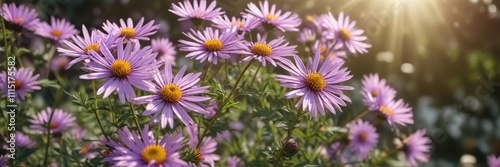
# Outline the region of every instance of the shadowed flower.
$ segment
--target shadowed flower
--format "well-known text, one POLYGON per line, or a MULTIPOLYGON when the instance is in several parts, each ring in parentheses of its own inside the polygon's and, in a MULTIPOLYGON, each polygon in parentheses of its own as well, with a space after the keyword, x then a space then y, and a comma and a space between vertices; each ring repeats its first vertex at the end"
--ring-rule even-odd
POLYGON ((259 2, 259 7, 253 3, 249 3, 247 6, 246 12, 254 17, 259 18, 264 27, 268 26, 271 28, 276 28, 282 31, 296 31, 300 30, 297 28, 301 23, 301 21, 297 14, 287 11, 283 13, 281 10, 276 10, 276 6, 274 3, 270 8, 269 2, 266 0, 263 2, 259 2))
POLYGON ((53 109, 49 107, 47 109, 43 110, 34 116, 29 121, 32 125, 29 126, 32 130, 38 133, 47 133, 47 126, 51 127, 50 128, 51 133, 61 132, 67 130, 68 128, 73 126, 76 119, 70 113, 66 112, 61 109, 53 109), (49 120, 52 112, 53 112, 53 114, 52 118, 49 124, 49 120))
POLYGON ((320 60, 322 61, 326 60, 326 57, 330 57, 330 60, 333 62, 343 62, 347 55, 347 54, 344 50, 343 51, 341 46, 332 42, 322 42, 319 40, 317 40, 312 47, 313 50, 319 50, 320 54, 320 60))
POLYGON ((112 23, 108 20, 103 25, 103 29, 109 34, 118 34, 120 38, 121 37, 125 39, 125 41, 132 40, 132 41, 143 40, 149 40, 148 36, 155 34, 159 28, 159 25, 154 25, 154 20, 151 21, 144 25, 144 19, 143 16, 135 26, 131 18, 128 18, 126 23, 123 19, 120 19, 120 25, 119 27, 116 23, 112 23))
POLYGON ((227 167, 240 167, 244 166, 244 165, 240 158, 236 156, 232 156, 228 158, 227 161, 227 167))
POLYGON ((266 35, 262 36, 259 34, 257 34, 257 41, 253 43, 246 43, 247 47, 247 51, 248 56, 247 56, 241 60, 241 63, 244 63, 250 60, 254 59, 262 63, 265 68, 267 62, 268 62, 275 66, 277 65, 275 60, 282 61, 287 60, 283 57, 292 56, 295 51, 296 45, 288 46, 288 42, 285 43, 284 37, 279 37, 281 38, 271 40, 268 44, 266 41, 266 35))
POLYGON ((176 58, 175 56, 177 53, 175 49, 175 46, 173 46, 172 42, 170 42, 168 38, 159 38, 155 39, 152 39, 151 44, 151 45, 153 52, 157 52, 158 53, 157 57, 157 61, 161 63, 165 62, 166 61, 170 62, 172 65, 176 65, 176 58))
POLYGON ((40 23, 40 25, 36 28, 35 33, 43 37, 51 39, 55 41, 55 42, 59 42, 62 40, 68 39, 76 34, 78 34, 78 32, 73 25, 66 20, 64 19, 57 19, 53 17, 51 17, 51 21, 50 26, 48 23, 44 22, 40 23))
POLYGON ((182 142, 184 138, 181 134, 169 135, 167 134, 159 138, 158 143, 150 129, 148 125, 145 125, 141 131, 141 135, 131 131, 126 127, 118 131, 118 136, 120 141, 110 141, 105 143, 113 148, 113 150, 109 155, 104 158, 103 162, 109 162, 113 166, 119 167, 138 166, 185 167, 187 167, 187 163, 180 159, 180 153, 178 152, 183 146, 182 142))
POLYGON ((230 20, 227 15, 223 15, 216 18, 212 20, 214 27, 215 27, 222 30, 226 30, 231 29, 235 26, 237 28, 238 32, 248 32, 260 25, 260 23, 258 19, 250 15, 248 17, 241 19, 235 17, 233 16, 230 20))
POLYGON ((50 67, 51 71, 56 72, 60 72, 64 71, 66 66, 68 65, 69 61, 69 59, 65 56, 56 56, 51 60, 50 67))
POLYGON ((190 19, 195 22, 200 22, 203 20, 210 20, 224 13, 225 12, 220 12, 221 8, 216 8, 216 2, 215 0, 211 2, 209 6, 207 8, 207 4, 206 0, 200 0, 198 3, 198 0, 193 0, 193 3, 187 0, 184 0, 184 2, 179 2, 178 5, 174 4, 173 4, 171 9, 169 9, 169 11, 179 16, 180 17, 177 21, 190 20, 190 19))
POLYGON ((377 145, 379 136, 375 128, 370 123, 362 121, 363 120, 358 120, 356 121, 351 123, 346 126, 349 128, 349 137, 350 141, 348 146, 347 146, 349 150, 355 153, 358 160, 361 160, 365 158, 373 148, 377 145))
POLYGON ((139 48, 139 44, 131 42, 127 42, 125 49, 122 44, 119 44, 117 48, 117 58, 115 58, 103 42, 99 42, 99 46, 101 55, 92 50, 90 58, 92 61, 88 63, 83 68, 92 72, 88 74, 81 75, 79 79, 86 79, 90 80, 95 79, 104 79, 106 80, 97 91, 97 95, 100 95, 104 93, 103 98, 107 98, 113 91, 117 91, 121 104, 132 101, 136 96, 135 92, 132 86, 142 89, 148 89, 147 85, 143 80, 148 80, 152 77, 152 73, 150 72, 152 63, 156 57, 156 53, 152 53, 151 47, 146 47, 142 49, 139 48))
POLYGON ((489 155, 487 158, 488 164, 489 167, 500 167, 500 157, 496 157, 496 156, 492 154, 493 155, 489 155))
POLYGON ((156 123, 160 122, 162 128, 166 128, 167 122, 173 129, 174 119, 174 114, 187 126, 193 126, 194 124, 192 119, 183 108, 185 108, 201 114, 208 114, 208 111, 200 107, 198 103, 209 100, 209 97, 199 96, 198 95, 203 93, 207 93, 209 86, 203 86, 201 87, 195 86, 200 80, 201 73, 190 73, 184 76, 187 67, 183 66, 181 70, 174 77, 170 63, 166 62, 164 72, 157 71, 154 75, 155 83, 148 83, 148 88, 142 89, 150 92, 154 94, 136 98, 134 101, 138 104, 148 104, 143 114, 145 116, 153 115, 152 121, 156 123))
POLYGON ((362 88, 361 92, 363 96, 364 97, 363 102, 369 109, 370 110, 378 110, 381 105, 383 104, 384 100, 391 100, 395 97, 396 91, 387 85, 386 84, 386 80, 384 79, 380 79, 378 74, 371 74, 367 75, 363 76, 362 84, 362 88))
POLYGON ((13 3, 8 4, 4 3, 2 6, 1 15, 6 21, 14 25, 16 25, 32 31, 35 30, 36 26, 38 25, 40 21, 38 18, 38 14, 35 9, 31 9, 21 4, 17 6, 13 3))
POLYGON ((41 88, 42 87, 38 86, 39 82, 37 80, 39 76, 39 74, 35 75, 33 75, 33 71, 29 70, 25 68, 19 68, 12 77, 15 80, 12 80, 8 79, 7 74, 4 70, 0 75, 0 88, 2 92, 3 97, 8 97, 10 92, 11 93, 15 93, 16 99, 19 99, 24 100, 27 93, 32 91, 35 90, 40 90, 41 88))
POLYGON ((8 160, 6 155, 0 155, 0 166, 7 166, 7 162, 8 160))
POLYGON ((362 30, 353 28, 357 22, 349 22, 349 16, 344 17, 343 11, 339 15, 338 20, 333 17, 331 13, 326 14, 322 17, 323 25, 322 23, 323 29, 323 34, 325 38, 331 40, 335 40, 341 46, 347 48, 350 52, 354 54, 359 53, 368 53, 367 48, 371 48, 371 45, 364 42, 368 37, 361 35, 365 32, 362 30))
POLYGON ((182 46, 179 50, 189 52, 186 56, 186 58, 193 58, 200 61, 202 63, 206 60, 216 65, 219 57, 224 59, 228 59, 233 54, 241 54, 245 52, 242 52, 244 45, 242 44, 243 36, 237 34, 235 29, 226 30, 219 34, 219 30, 215 30, 211 28, 206 28, 203 32, 191 30, 191 32, 187 33, 183 33, 193 41, 179 40, 182 46))
POLYGON ((417 161, 426 162, 429 160, 429 155, 431 147, 430 145, 432 141, 428 138, 424 136, 426 132, 425 130, 417 130, 416 132, 404 140, 404 144, 403 148, 402 148, 405 153, 406 157, 406 161, 413 167, 417 167, 418 165, 417 161))
MULTIPOLYGON (((203 140, 201 145, 199 149, 195 149, 194 151, 196 155, 195 159, 199 162, 195 162, 198 164, 202 167, 206 167, 208 166, 212 167, 216 166, 214 161, 219 161, 221 157, 218 155, 214 153, 217 149, 217 141, 211 137, 205 137, 203 140)), ((198 135, 197 127, 195 126, 189 126, 187 127, 186 128, 186 132, 187 130, 190 139, 187 143, 187 145, 191 148, 196 148, 199 142, 198 135)))
POLYGON ((308 28, 306 28, 301 31, 300 30, 298 41, 304 43, 308 44, 309 43, 314 43, 312 42, 316 41, 316 32, 308 28))
POLYGON ((31 149, 35 147, 36 145, 36 144, 32 139, 31 141, 30 137, 22 133, 22 132, 17 131, 15 132, 15 136, 16 142, 15 140, 16 146, 16 147, 29 148, 31 149))
POLYGON ((312 116, 316 117, 318 110, 321 115, 325 115, 325 108, 336 114, 335 108, 342 111, 340 106, 347 106, 344 101, 351 102, 350 98, 343 94, 342 90, 353 90, 352 86, 339 85, 339 83, 344 82, 352 78, 346 68, 341 68, 343 62, 334 63, 331 61, 329 56, 324 62, 320 63, 320 56, 319 51, 317 51, 313 60, 309 59, 306 67, 300 58, 295 55, 294 58, 295 64, 288 60, 281 62, 280 66, 291 74, 290 76, 286 75, 277 75, 276 77, 282 87, 295 89, 284 94, 288 98, 301 97, 294 107, 302 106, 302 110, 309 111, 312 116))

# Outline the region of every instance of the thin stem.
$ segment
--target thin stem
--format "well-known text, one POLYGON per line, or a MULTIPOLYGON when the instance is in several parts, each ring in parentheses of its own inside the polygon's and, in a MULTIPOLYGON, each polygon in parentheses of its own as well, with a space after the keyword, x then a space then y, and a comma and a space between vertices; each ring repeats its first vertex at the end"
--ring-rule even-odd
POLYGON ((275 159, 273 166, 276 167, 280 164, 282 156, 283 156, 285 146, 283 145, 287 143, 291 137, 293 131, 296 127, 296 126, 299 122, 300 121, 300 117, 306 113, 307 112, 300 112, 300 110, 297 110, 297 112, 293 119, 291 121, 288 127, 287 135, 283 141, 285 141, 286 142, 282 142, 282 146, 281 146, 278 154, 276 158, 275 159))
POLYGON ((62 90, 64 86, 64 84, 63 83, 59 83, 61 84, 56 93, 56 94, 53 106, 52 105, 51 111, 47 124, 47 143, 45 149, 44 165, 47 166, 48 164, 49 149, 50 145, 51 135, 51 129, 50 125, 53 118, 54 113, 55 109, 58 105, 58 102, 61 95, 62 90))
POLYGON ((204 138, 207 134, 209 130, 213 125, 222 112, 222 109, 226 107, 225 106, 230 100, 236 89, 244 74, 248 69, 250 67, 254 60, 251 60, 247 65, 241 72, 238 77, 235 83, 226 99, 222 102, 216 113, 212 118, 207 125, 207 126, 203 131, 198 143, 197 148, 200 148, 202 142, 204 138))
POLYGON ((207 61, 205 65, 201 80, 203 82, 204 82, 206 77, 208 74, 208 70, 210 66, 211 63, 207 61))
POLYGON ((49 77, 50 71, 50 67, 51 61, 55 53, 56 47, 56 45, 54 44, 52 44, 49 51, 49 57, 47 63, 47 65, 46 70, 47 68, 46 75, 46 79, 50 78, 49 77))
POLYGON ((135 123, 137 127, 138 132, 141 136, 142 139, 142 134, 140 132, 141 127, 138 121, 137 115, 135 113, 134 106, 132 102, 128 103, 130 104, 130 111, 133 117, 135 123))
POLYGON ((113 123, 117 122, 115 120, 115 116, 113 111, 112 106, 111 98, 107 98, 108 104, 110 115, 110 121, 113 123))
POLYGON ((106 139, 108 142, 109 140, 109 139, 106 134, 102 125, 99 113, 98 104, 97 100, 96 87, 95 80, 92 80, 93 93, 94 97, 94 113, 100 128, 102 132, 102 133, 106 139))
POLYGON ((369 114, 370 110, 366 109, 365 110, 354 118, 348 121, 343 123, 341 126, 342 127, 343 127, 350 122, 354 121, 363 117, 368 114, 369 114))
POLYGON ((252 87, 257 75, 259 71, 262 66, 262 64, 259 64, 259 65, 250 83, 249 87, 252 87))

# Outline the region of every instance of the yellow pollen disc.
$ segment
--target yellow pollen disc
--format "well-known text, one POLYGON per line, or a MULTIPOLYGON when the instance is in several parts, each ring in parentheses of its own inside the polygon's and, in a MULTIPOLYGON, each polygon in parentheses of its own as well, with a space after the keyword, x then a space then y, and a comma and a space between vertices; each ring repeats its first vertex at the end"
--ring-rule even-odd
POLYGON ((14 23, 21 24, 25 22, 24 18, 14 18, 13 21, 14 23))
POLYGON ((83 154, 81 155, 86 154, 87 154, 89 149, 88 148, 86 145, 84 146, 82 146, 80 152, 79 150, 79 154, 83 154))
POLYGON ((142 150, 141 155, 143 160, 147 163, 148 163, 154 160, 156 164, 160 164, 164 162, 165 161, 167 157, 167 153, 165 149, 162 147, 158 145, 150 145, 148 146, 142 150))
POLYGON ((322 53, 320 56, 320 61, 324 61, 326 58, 322 53))
POLYGON ((209 39, 205 41, 204 46, 207 51, 219 51, 221 50, 223 46, 221 41, 217 39, 209 39))
POLYGON ((324 53, 326 51, 326 47, 324 45, 320 45, 319 48, 320 53, 324 53))
POLYGON ((133 37, 135 32, 134 28, 131 28, 128 27, 124 28, 119 29, 121 30, 120 37, 126 37, 124 38, 129 39, 133 37))
POLYGON ((161 90, 160 94, 162 99, 167 102, 173 103, 177 102, 181 99, 182 93, 180 89, 177 85, 173 84, 166 84, 161 90))
POLYGON ((49 127, 52 129, 57 128, 58 124, 55 122, 50 122, 49 127))
POLYGON ((309 15, 307 15, 306 18, 306 20, 310 22, 314 22, 315 20, 315 18, 313 16, 309 15))
POLYGON ((379 111, 386 115, 387 116, 392 116, 393 115, 393 111, 390 109, 384 106, 380 106, 379 109, 379 111))
POLYGON ((269 56, 272 52, 272 51, 271 47, 266 44, 262 43, 260 43, 256 42, 253 46, 252 49, 252 53, 256 55, 263 56, 269 56))
POLYGON ((366 133, 362 132, 360 134, 359 132, 358 139, 361 141, 366 141, 367 140, 367 136, 366 133))
POLYGON ((267 15, 265 16, 267 20, 271 21, 276 19, 277 17, 273 15, 269 14, 265 14, 267 15))
POLYGON ((308 88, 313 91, 322 91, 326 84, 324 78, 319 74, 315 72, 306 76, 305 81, 308 88))
POLYGON ((131 69, 130 63, 124 60, 117 60, 111 64, 111 70, 112 76, 119 78, 123 78, 122 79, 128 76, 129 73, 130 75, 131 69))
POLYGON ((15 85, 15 89, 18 90, 21 88, 22 84, 22 82, 18 80, 15 80, 14 85, 15 85))
POLYGON ((379 90, 373 90, 371 93, 372 97, 377 97, 379 93, 379 90))
POLYGON ((234 22, 231 22, 230 25, 234 26, 238 26, 239 28, 243 27, 243 23, 238 21, 234 22))
POLYGON ((201 153, 198 149, 195 149, 193 155, 194 153, 194 158, 195 162, 197 162, 198 163, 203 161, 204 159, 201 153))
POLYGON ((350 32, 345 28, 342 28, 339 33, 339 37, 344 41, 349 40, 351 36, 350 32))
POLYGON ((59 37, 61 36, 61 31, 57 30, 52 30, 51 33, 52 36, 59 37))
POLYGON ((84 48, 84 52, 87 53, 91 50, 96 51, 94 52, 98 52, 99 50, 99 45, 97 43, 93 43, 93 44, 88 45, 84 48))

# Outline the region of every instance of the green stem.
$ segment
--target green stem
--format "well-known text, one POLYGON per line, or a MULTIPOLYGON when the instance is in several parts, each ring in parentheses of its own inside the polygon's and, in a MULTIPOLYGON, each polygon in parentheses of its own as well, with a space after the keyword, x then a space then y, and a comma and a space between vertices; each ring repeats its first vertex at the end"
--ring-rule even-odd
POLYGON ((211 63, 207 61, 205 65, 201 80, 203 82, 204 82, 206 77, 208 73, 208 69, 209 69, 211 63))
POLYGON ((53 106, 52 105, 51 111, 48 122, 47 123, 47 143, 45 149, 44 165, 47 166, 48 164, 49 149, 50 145, 51 135, 50 125, 53 118, 54 113, 55 109, 58 105, 58 102, 61 95, 62 90, 64 86, 64 84, 63 83, 59 83, 61 84, 56 93, 56 94, 53 106))
POLYGON ((252 87, 257 75, 259 71, 262 66, 262 64, 259 64, 259 65, 250 83, 249 88, 251 88, 252 87))
POLYGON ((134 106, 132 102, 128 103, 130 104, 130 111, 133 117, 135 124, 136 124, 138 133, 141 135, 141 139, 142 138, 141 129, 141 127, 138 121, 137 115, 135 113, 134 106))
MULTIPOLYGON (((299 123, 300 119, 300 117, 306 113, 308 112, 300 112, 300 110, 297 110, 296 114, 292 120, 289 121, 291 121, 288 127, 287 135, 283 141, 289 142, 287 141, 291 138, 293 130, 295 129, 297 124, 299 123)), ((273 166, 276 167, 280 164, 282 156, 283 156, 285 146, 283 144, 286 144, 282 142, 281 145, 279 152, 276 158, 275 159, 273 166)))
POLYGON ((113 111, 112 106, 111 98, 107 98, 108 104, 110 115, 110 119, 112 123, 115 123, 115 116, 113 111))
POLYGON ((216 112, 216 113, 209 122, 203 132, 200 138, 198 143, 197 148, 200 148, 202 142, 204 138, 207 134, 209 130, 213 125, 221 114, 222 113, 222 109, 226 107, 225 106, 230 100, 236 89, 244 74, 248 69, 250 67, 254 60, 251 60, 247 65, 241 72, 238 77, 235 83, 226 99, 223 101, 216 112))
POLYGON ((366 109, 365 110, 354 118, 348 121, 343 123, 340 127, 344 127, 346 125, 350 122, 354 121, 363 117, 368 114, 369 114, 370 110, 366 109))
POLYGON ((100 128, 102 132, 102 133, 106 139, 108 142, 109 140, 109 139, 105 132, 103 127, 101 121, 99 113, 97 97, 96 87, 95 80, 92 80, 93 91, 94 99, 94 114, 96 118, 100 128))

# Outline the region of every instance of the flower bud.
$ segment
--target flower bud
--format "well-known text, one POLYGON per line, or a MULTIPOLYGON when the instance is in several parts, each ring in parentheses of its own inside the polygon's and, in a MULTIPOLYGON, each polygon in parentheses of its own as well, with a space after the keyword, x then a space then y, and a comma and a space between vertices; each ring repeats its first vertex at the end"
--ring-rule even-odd
POLYGON ((289 141, 284 141, 283 144, 283 155, 287 157, 290 157, 294 155, 298 152, 299 148, 299 147, 298 143, 293 140, 287 140, 289 141))

